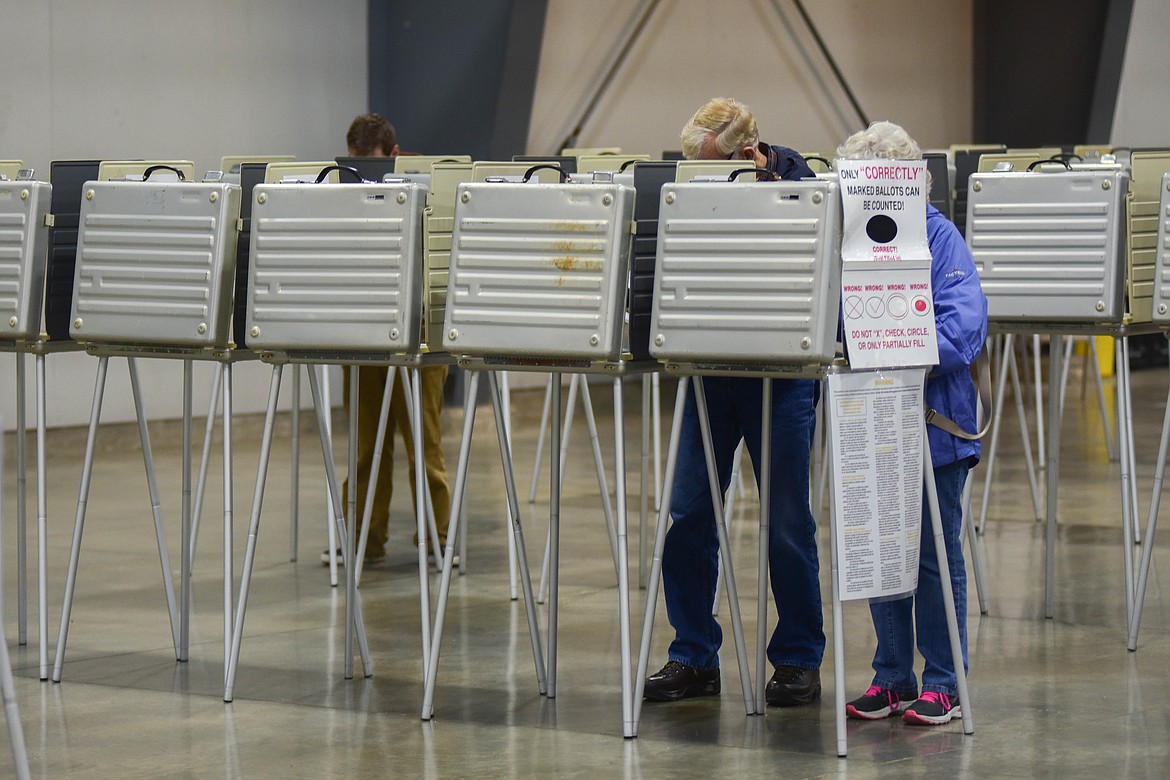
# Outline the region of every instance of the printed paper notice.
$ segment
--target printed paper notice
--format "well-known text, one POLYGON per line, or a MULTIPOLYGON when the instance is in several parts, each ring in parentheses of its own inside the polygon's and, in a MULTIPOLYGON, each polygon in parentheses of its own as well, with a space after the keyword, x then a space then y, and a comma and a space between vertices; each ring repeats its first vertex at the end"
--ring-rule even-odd
POLYGON ((910 594, 917 588, 923 481, 923 425, 922 397, 925 369, 906 369, 829 374, 829 418, 832 452, 834 542, 837 554, 838 578, 836 586, 842 600, 879 598, 910 594))

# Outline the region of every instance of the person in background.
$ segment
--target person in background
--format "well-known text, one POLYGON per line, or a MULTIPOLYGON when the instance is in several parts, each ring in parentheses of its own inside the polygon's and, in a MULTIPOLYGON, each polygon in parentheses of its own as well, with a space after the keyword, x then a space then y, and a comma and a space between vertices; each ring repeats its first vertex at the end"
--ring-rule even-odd
MULTIPOLYGON (((441 414, 447 365, 420 368, 422 427, 425 469, 441 548, 445 544, 449 518, 451 494, 441 443, 441 414)), ((414 448, 409 419, 408 398, 401 381, 396 381, 392 392, 390 413, 370 518, 370 526, 364 558, 366 564, 384 559, 388 532, 389 509, 393 488, 392 483, 394 436, 396 428, 401 435, 409 464, 411 493, 414 498, 414 448)), ((373 457, 378 422, 388 367, 367 365, 360 368, 358 383, 358 430, 356 490, 356 509, 359 522, 363 516, 373 457)), ((346 135, 348 154, 352 157, 391 157, 400 154, 394 127, 379 114, 369 113, 355 117, 346 135)), ((344 398, 348 414, 350 372, 344 371, 344 398)), ((351 484, 348 477, 343 487, 343 506, 347 501, 351 484)), ((323 563, 329 563, 329 553, 327 549, 322 556, 323 563)), ((433 555, 441 562, 442 549, 433 555)))
MULTIPOLYGON (((871 602, 870 608, 878 642, 872 665, 875 673, 869 690, 846 705, 847 717, 874 721, 901 713, 903 722, 914 725, 942 725, 961 714, 957 683, 928 505, 924 495, 917 593, 900 599, 871 602), (914 670, 915 645, 923 658, 921 696, 914 670)), ((931 279, 940 363, 932 368, 925 383, 925 403, 969 433, 977 430, 977 392, 969 371, 986 342, 987 305, 970 252, 956 227, 932 205, 925 203, 928 244, 932 260, 931 279)), ((967 661, 966 577, 962 547, 962 491, 969 471, 979 461, 980 441, 956 436, 930 424, 927 428, 964 665, 967 661)), ((921 149, 902 127, 883 120, 849 137, 836 151, 839 159, 922 159, 921 149)))
MULTIPOLYGON (((811 379, 774 379, 770 475, 759 474, 762 413, 762 378, 706 377, 704 382, 721 496, 727 493, 736 445, 743 439, 751 456, 757 483, 771 479, 769 573, 779 618, 766 650, 775 670, 766 687, 767 703, 776 706, 797 706, 814 702, 821 694, 819 669, 825 648, 815 522, 809 504, 809 469, 819 383, 811 379)), ((664 667, 645 681, 644 698, 651 701, 670 701, 720 693, 719 651, 723 633, 712 612, 718 574, 718 541, 693 389, 686 399, 670 511, 673 522, 666 536, 662 565, 664 593, 669 621, 676 632, 664 667)), ((716 98, 701 106, 682 129, 681 138, 685 159, 742 159, 748 165, 768 170, 767 177, 792 180, 814 176, 802 157, 790 148, 760 143, 755 117, 746 106, 732 98, 716 98)))

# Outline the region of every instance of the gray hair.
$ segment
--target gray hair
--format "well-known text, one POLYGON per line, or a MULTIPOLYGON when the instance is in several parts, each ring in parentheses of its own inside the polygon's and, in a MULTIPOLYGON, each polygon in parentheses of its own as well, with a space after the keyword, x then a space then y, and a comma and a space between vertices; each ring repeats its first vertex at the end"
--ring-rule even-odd
POLYGON ((747 106, 732 98, 721 97, 710 100, 697 110, 684 127, 681 134, 683 156, 687 159, 699 159, 708 138, 721 156, 727 156, 746 145, 754 146, 759 142, 758 130, 754 116, 747 106))
POLYGON ((899 125, 886 121, 878 121, 873 123, 866 129, 853 134, 837 149, 837 157, 847 159, 922 159, 922 152, 918 143, 899 125))
MULTIPOLYGON (((866 129, 849 136, 837 149, 837 157, 844 159, 879 159, 918 160, 923 159, 922 151, 918 143, 900 125, 887 121, 878 121, 873 123, 866 129)), ((927 192, 932 186, 932 174, 927 170, 926 175, 927 192)))

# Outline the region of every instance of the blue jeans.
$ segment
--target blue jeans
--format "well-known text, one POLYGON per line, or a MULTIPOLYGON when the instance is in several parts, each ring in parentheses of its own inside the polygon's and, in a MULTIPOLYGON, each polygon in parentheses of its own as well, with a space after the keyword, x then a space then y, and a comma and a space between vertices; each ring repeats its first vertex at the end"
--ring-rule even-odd
MULTIPOLYGON (((916 594, 901 599, 870 603, 870 609, 877 636, 877 647, 872 665, 875 671, 873 685, 908 695, 918 691, 914 668, 915 631, 917 631, 917 647, 923 658, 922 691, 937 691, 952 697, 957 696, 957 681, 948 632, 941 581, 928 505, 924 492, 918 582, 916 594)), ((967 665, 966 596, 966 577, 962 546, 962 515, 961 496, 965 481, 974 459, 966 458, 954 463, 934 468, 944 538, 965 669, 967 665)))
MULTIPOLYGON (((778 622, 766 650, 772 665, 791 665, 809 669, 820 667, 825 645, 819 583, 815 523, 809 507, 809 467, 819 383, 812 380, 773 380, 769 569, 772 590, 778 612, 778 622)), ((673 523, 666 536, 662 567, 666 607, 675 637, 669 648, 669 659, 700 669, 716 668, 723 633, 711 613, 718 574, 718 541, 693 388, 686 398, 670 510, 673 523)), ((758 484, 762 484, 760 465, 762 379, 717 377, 704 380, 721 496, 726 494, 732 469, 732 457, 741 437, 746 441, 758 484)))

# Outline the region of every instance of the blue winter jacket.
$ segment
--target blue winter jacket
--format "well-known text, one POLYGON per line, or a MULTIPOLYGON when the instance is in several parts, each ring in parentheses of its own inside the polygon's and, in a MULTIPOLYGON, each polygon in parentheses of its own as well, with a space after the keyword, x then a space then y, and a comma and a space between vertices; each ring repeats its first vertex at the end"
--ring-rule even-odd
MULTIPOLYGON (((983 348, 987 332, 987 305, 972 257, 956 226, 933 206, 927 204, 927 231, 929 248, 932 258, 931 278, 937 335, 939 362, 930 372, 925 387, 925 403, 952 420, 964 430, 973 433, 979 431, 976 423, 977 393, 969 369, 983 348)), ((980 443, 954 436, 933 425, 928 425, 927 429, 934 467, 944 466, 970 456, 980 457, 980 443)))

